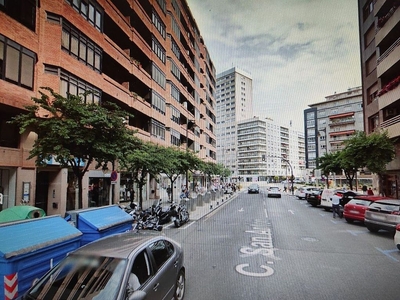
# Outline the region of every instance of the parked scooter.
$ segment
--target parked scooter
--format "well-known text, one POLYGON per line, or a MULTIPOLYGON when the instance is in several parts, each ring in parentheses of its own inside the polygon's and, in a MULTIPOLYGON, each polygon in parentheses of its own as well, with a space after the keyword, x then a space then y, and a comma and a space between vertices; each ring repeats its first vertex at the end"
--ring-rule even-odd
POLYGON ((177 213, 173 220, 175 227, 179 227, 183 225, 185 223, 189 221, 189 213, 186 206, 186 200, 182 200, 177 208, 177 213))

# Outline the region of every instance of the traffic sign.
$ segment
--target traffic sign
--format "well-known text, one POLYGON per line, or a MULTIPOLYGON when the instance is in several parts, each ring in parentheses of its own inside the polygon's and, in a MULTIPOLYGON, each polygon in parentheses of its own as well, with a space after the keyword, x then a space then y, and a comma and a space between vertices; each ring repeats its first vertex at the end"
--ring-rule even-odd
POLYGON ((118 177, 118 173, 116 171, 112 171, 111 174, 110 179, 111 177, 111 181, 116 181, 118 177))

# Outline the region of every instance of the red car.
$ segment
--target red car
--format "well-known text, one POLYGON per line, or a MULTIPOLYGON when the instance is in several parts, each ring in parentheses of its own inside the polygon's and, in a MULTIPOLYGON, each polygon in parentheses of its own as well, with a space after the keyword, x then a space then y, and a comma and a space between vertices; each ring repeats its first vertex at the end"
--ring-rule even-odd
POLYGON ((365 212, 369 205, 373 202, 379 200, 388 199, 388 197, 377 196, 359 195, 357 196, 356 197, 352 199, 346 204, 344 206, 343 216, 348 223, 352 223, 353 221, 357 221, 364 222, 364 218, 365 212))

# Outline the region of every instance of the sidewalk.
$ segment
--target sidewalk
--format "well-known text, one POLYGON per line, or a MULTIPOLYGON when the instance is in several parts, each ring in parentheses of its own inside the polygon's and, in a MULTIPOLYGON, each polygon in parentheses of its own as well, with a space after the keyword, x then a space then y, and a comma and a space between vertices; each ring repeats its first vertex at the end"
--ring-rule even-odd
MULTIPOLYGON (((232 194, 222 194, 219 198, 216 194, 215 200, 209 199, 204 195, 206 194, 199 195, 195 198, 192 198, 188 200, 186 205, 189 212, 191 221, 198 220, 225 204, 229 202, 238 196, 239 191, 232 194)), ((152 206, 153 203, 158 201, 158 199, 154 200, 152 199, 150 200, 143 200, 143 209, 146 209, 152 206)), ((162 197, 162 206, 164 207, 170 205, 167 197, 162 197)), ((173 199, 175 203, 180 203, 180 198, 178 197, 173 199)))

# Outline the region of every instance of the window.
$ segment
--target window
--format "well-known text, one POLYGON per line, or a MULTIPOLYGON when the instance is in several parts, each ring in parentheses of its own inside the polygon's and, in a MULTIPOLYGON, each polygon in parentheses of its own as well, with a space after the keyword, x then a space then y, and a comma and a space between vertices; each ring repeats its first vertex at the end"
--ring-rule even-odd
POLYGON ((179 60, 180 58, 180 51, 179 47, 173 38, 171 38, 171 49, 172 51, 179 60))
POLYGON ((160 95, 154 91, 152 93, 152 104, 151 102, 153 109, 154 109, 159 112, 165 115, 165 99, 160 95))
POLYGON ((148 279, 151 275, 151 271, 150 262, 148 255, 146 251, 142 251, 136 257, 132 266, 131 273, 135 274, 137 277, 140 284, 141 285, 143 285, 148 279))
POLYGON ((153 51, 165 65, 166 59, 166 52, 165 50, 153 35, 152 40, 152 49, 153 51))
POLYGON ((180 29, 178 24, 174 18, 174 17, 171 16, 171 26, 172 30, 178 39, 180 39, 180 29))
POLYGON ((0 36, 0 79, 8 81, 25 88, 32 90, 34 83, 34 67, 36 63, 36 54, 33 52, 1 35, 0 36))
POLYGON ((4 11, 8 15, 22 24, 31 30, 35 32, 36 16, 36 6, 37 0, 0 0, 0 11, 4 11))
POLYGON ((180 112, 179 110, 172 106, 171 107, 171 111, 172 109, 171 116, 171 120, 176 123, 179 124, 180 118, 180 112))
POLYGON ((152 66, 152 79, 156 82, 162 87, 165 89, 166 85, 166 78, 164 73, 154 64, 152 66))
POLYGON ((166 1, 164 0, 157 0, 157 2, 159 5, 161 9, 165 14, 166 12, 166 1))
POLYGON ((165 125, 161 123, 156 120, 152 119, 151 122, 151 133, 152 135, 157 137, 160 139, 165 140, 165 125))
MULTIPOLYGON (((99 103, 101 98, 101 91, 95 87, 66 72, 61 71, 61 78, 60 95, 66 97, 70 94, 83 97, 85 103, 99 103), (85 96, 84 94, 88 92, 92 92, 85 96)), ((46 72, 46 67, 45 70, 46 72)))
POLYGON ((174 251, 173 247, 171 243, 165 240, 160 240, 150 245, 149 247, 153 255, 156 265, 157 270, 172 256, 174 251))
POLYGON ((71 55, 75 57, 89 66, 96 71, 101 72, 102 49, 93 42, 70 24, 63 19, 62 32, 62 38, 61 43, 62 49, 66 51, 71 55))
POLYGON ((173 129, 171 129, 171 139, 170 141, 172 145, 180 146, 181 145, 180 138, 180 133, 177 131, 173 129))
POLYGON ((152 13, 152 21, 154 25, 158 31, 162 36, 165 40, 166 36, 166 32, 165 25, 162 21, 158 15, 154 10, 152 13))
POLYGON ((170 81, 171 91, 171 97, 177 101, 179 104, 180 102, 180 92, 178 88, 171 82, 170 81))
POLYGON ((180 76, 181 74, 179 68, 172 59, 169 59, 171 66, 171 72, 174 76, 175 77, 179 80, 180 80, 180 76))
POLYGON ((6 113, 7 112, 0 111, 0 147, 17 148, 18 148, 19 144, 19 130, 17 125, 8 123, 14 116, 6 113))
POLYGON ((101 32, 103 31, 103 19, 104 11, 102 7, 98 5, 99 4, 95 1, 91 0, 66 0, 68 3, 70 5, 78 12, 87 20, 88 20, 91 25, 101 32))

